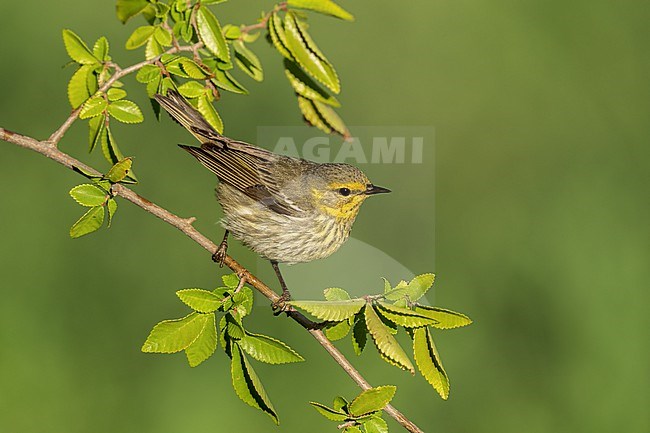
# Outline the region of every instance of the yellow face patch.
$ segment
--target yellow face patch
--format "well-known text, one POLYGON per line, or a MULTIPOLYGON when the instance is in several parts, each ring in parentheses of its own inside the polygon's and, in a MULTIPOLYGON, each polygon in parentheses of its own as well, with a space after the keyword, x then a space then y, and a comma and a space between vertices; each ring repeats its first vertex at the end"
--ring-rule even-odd
MULTIPOLYGON (((317 206, 321 211, 338 219, 348 219, 355 218, 359 210, 361 203, 368 197, 365 195, 351 195, 346 197, 341 196, 339 201, 334 204, 334 206, 330 206, 323 203, 322 200, 324 193, 316 189, 312 189, 312 194, 315 200, 317 206)), ((356 192, 365 190, 365 185, 358 183, 349 183, 345 184, 331 184, 332 189, 335 190, 341 188, 348 188, 352 191, 356 191, 356 192), (351 188, 356 187, 354 190, 351 188)))

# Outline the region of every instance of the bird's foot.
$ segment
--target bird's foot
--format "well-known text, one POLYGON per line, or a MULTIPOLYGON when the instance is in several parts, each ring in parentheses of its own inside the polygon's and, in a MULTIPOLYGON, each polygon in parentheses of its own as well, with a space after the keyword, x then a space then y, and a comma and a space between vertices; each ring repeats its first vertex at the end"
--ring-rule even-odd
POLYGON ((227 255, 228 244, 226 240, 225 240, 220 243, 220 244, 215 252, 212 256, 212 260, 217 263, 218 263, 220 267, 223 267, 225 258, 227 255))
POLYGON ((283 291, 282 295, 275 301, 271 305, 274 312, 273 314, 276 316, 284 312, 287 312, 292 307, 286 303, 291 300, 291 293, 287 290, 283 291))

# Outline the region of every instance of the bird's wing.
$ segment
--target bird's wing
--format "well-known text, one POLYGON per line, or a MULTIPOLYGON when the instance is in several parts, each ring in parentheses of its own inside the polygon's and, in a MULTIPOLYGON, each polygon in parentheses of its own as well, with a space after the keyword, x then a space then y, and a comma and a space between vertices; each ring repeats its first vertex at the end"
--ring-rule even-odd
POLYGON ((199 112, 186 101, 181 95, 174 91, 169 91, 168 96, 156 95, 156 99, 171 116, 203 143, 200 147, 179 145, 185 150, 196 158, 207 168, 217 175, 219 180, 233 187, 278 213, 289 215, 293 215, 302 210, 282 193, 281 185, 276 182, 274 177, 268 175, 275 160, 280 157, 264 149, 239 141, 233 140, 220 134, 212 128, 199 112))

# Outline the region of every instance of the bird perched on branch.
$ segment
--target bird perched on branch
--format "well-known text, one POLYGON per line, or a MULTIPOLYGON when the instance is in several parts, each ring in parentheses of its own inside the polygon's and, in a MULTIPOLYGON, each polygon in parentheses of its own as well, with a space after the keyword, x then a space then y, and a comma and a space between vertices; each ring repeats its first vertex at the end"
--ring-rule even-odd
POLYGON ((229 233, 262 257, 270 261, 278 278, 283 291, 281 302, 289 300, 290 295, 278 266, 279 262, 290 264, 310 261, 331 255, 347 240, 361 204, 371 195, 390 192, 385 188, 373 185, 362 171, 351 165, 339 163, 320 163, 276 154, 259 147, 221 135, 177 91, 169 91, 167 96, 156 95, 155 99, 171 116, 203 144, 199 147, 179 145, 215 174, 219 180, 215 195, 223 208, 224 216, 221 222, 226 231, 224 237, 213 258, 222 265, 227 251, 229 233))

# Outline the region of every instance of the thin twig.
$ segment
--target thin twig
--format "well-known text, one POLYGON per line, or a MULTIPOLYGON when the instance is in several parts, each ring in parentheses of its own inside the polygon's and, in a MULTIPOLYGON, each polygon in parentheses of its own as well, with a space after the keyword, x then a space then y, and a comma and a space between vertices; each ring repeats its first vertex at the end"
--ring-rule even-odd
MULTIPOLYGON (((117 183, 113 188, 114 193, 126 199, 169 224, 175 227, 206 250, 211 254, 216 251, 217 245, 194 228, 192 224, 193 218, 181 218, 139 195, 132 190, 117 183)), ((39 141, 31 137, 10 131, 0 127, 0 140, 15 144, 41 154, 71 169, 77 167, 92 174, 101 175, 98 171, 54 147, 47 141, 39 141)), ((360 388, 365 390, 372 387, 359 372, 312 321, 296 310, 290 309, 285 313, 308 331, 323 347, 360 388)), ((230 256, 226 255, 223 263, 273 303, 279 299, 279 295, 268 286, 230 256)), ((424 433, 421 429, 391 405, 387 405, 384 410, 408 431, 412 433, 424 433)), ((136 65, 125 70, 133 69, 136 65)))

